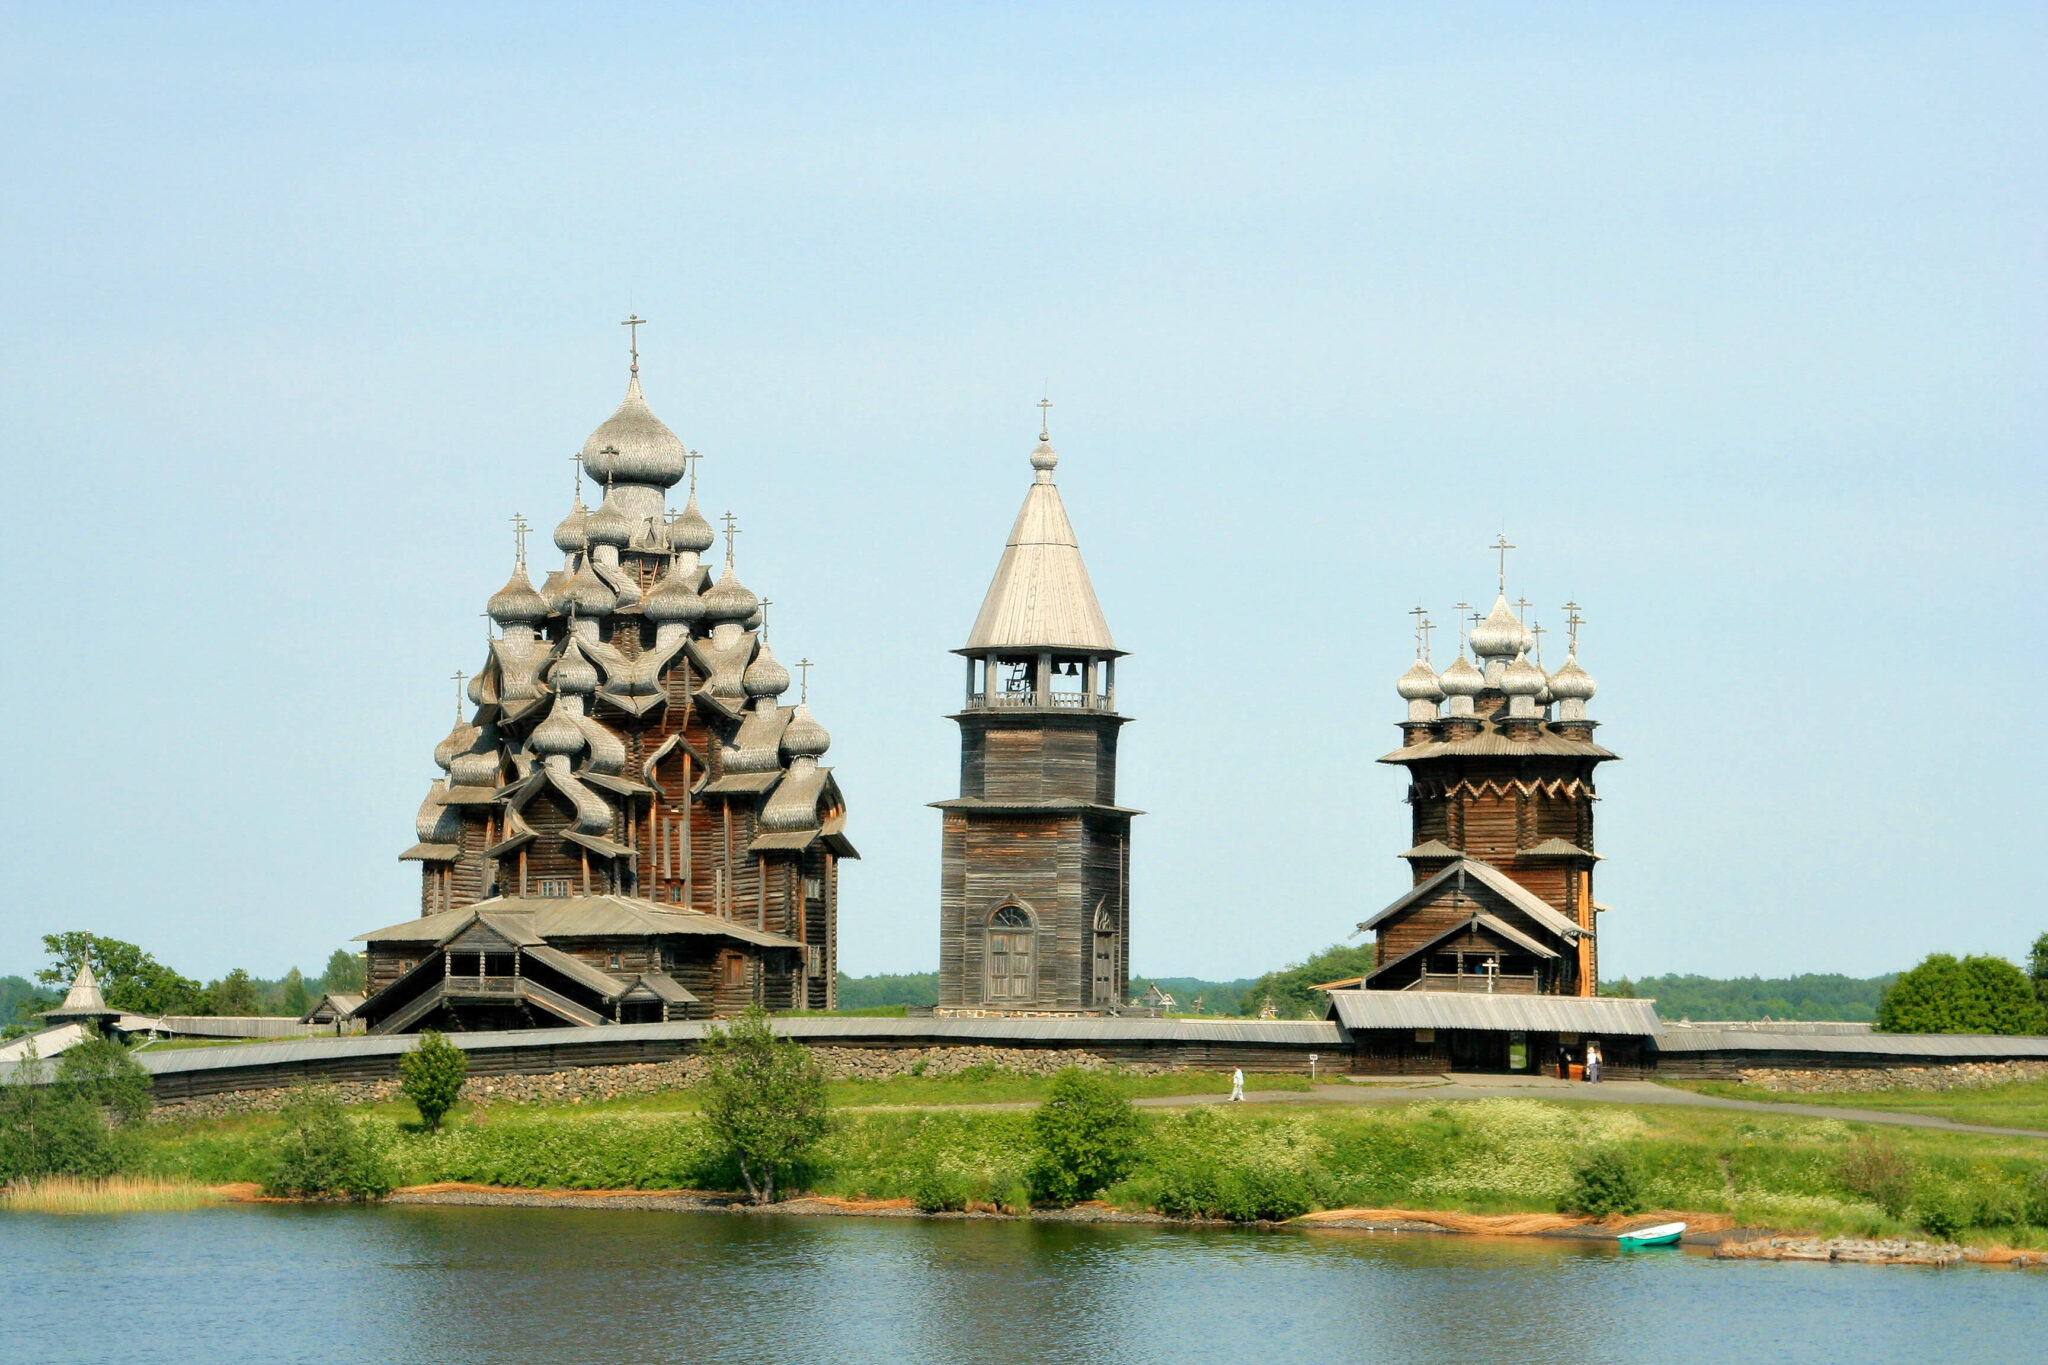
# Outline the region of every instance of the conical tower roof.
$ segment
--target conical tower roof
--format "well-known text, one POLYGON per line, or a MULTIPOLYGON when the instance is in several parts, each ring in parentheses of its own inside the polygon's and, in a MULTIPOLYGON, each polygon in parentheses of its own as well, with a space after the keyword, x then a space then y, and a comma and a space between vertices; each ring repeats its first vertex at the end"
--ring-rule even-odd
POLYGON ((61 1005, 54 1009, 41 1012, 41 1017, 57 1022, 98 1017, 117 1017, 121 1012, 108 1007, 90 965, 87 961, 81 963, 81 967, 61 1005))
POLYGON ((1044 430, 1031 458, 1035 474, 964 650, 1077 648, 1103 654, 1118 654, 1052 475, 1058 459, 1044 430))

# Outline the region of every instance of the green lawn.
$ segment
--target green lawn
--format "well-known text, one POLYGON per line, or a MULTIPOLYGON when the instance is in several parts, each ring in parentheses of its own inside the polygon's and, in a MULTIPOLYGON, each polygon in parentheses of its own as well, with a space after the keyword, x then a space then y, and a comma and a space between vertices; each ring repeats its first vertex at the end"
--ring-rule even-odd
MULTIPOLYGON (((1825 1119, 1661 1105, 1629 1106, 1516 1099, 1433 1101, 1382 1106, 1218 1105, 1143 1110, 1127 1176, 1105 1196, 1123 1207, 1240 1217, 1288 1216, 1319 1207, 1386 1207, 1494 1212, 1553 1211, 1587 1153, 1617 1150, 1638 1174, 1644 1207, 1727 1214, 1745 1225, 1870 1236, 1913 1232, 1931 1208, 1969 1230, 1965 1240, 2048 1246, 2048 1146, 2036 1140, 1896 1129, 1825 1119), (1910 1200, 1889 1215, 1857 1184, 1856 1161, 1874 1150, 1888 1155, 1910 1200)), ((441 1136, 423 1134, 409 1103, 355 1107, 402 1185, 453 1180, 519 1187, 734 1189, 738 1180, 713 1149, 686 1091, 598 1104, 460 1107, 441 1136)), ((1017 1206, 1033 1150, 1029 1109, 974 1107, 1036 1098, 1045 1080, 1003 1074, 834 1084, 832 1129, 795 1184, 816 1193, 1017 1206)), ((263 1179, 283 1124, 274 1114, 149 1127, 141 1133, 140 1173, 210 1182, 263 1179)), ((1122 1080, 1127 1094, 1170 1094, 1222 1088, 1223 1079, 1190 1074, 1122 1080)), ((1300 1090, 1301 1077, 1259 1077, 1271 1087, 1300 1090)))
POLYGON ((2048 1132, 2048 1081, 2011 1084, 1980 1089, 1943 1091, 1909 1090, 1865 1092, 1855 1091, 1791 1094, 1723 1081, 1690 1081, 1668 1083, 1706 1095, 1781 1104, 1802 1104, 1931 1115, 1967 1124, 2022 1128, 2048 1132))

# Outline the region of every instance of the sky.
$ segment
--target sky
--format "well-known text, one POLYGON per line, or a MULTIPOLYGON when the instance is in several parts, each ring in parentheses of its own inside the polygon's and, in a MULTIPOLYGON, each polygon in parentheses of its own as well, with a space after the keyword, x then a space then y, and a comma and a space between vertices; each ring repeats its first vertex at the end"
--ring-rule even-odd
POLYGON ((1133 967, 1144 974, 1251 976, 1336 942, 1406 886, 1404 773, 1373 760, 1397 745, 1414 605, 1434 613, 1437 664, 1450 661, 1456 602, 1491 602, 1497 534, 1556 667, 1565 600, 1583 606, 1580 662, 1599 680, 1599 873, 1603 973, 1883 973, 1935 951, 2020 954, 2048 925, 2035 877, 2043 823, 2044 368, 2048 9, 1944 5, 771 6, 0 6, 0 472, 13 531, 4 562, 11 780, 0 789, 0 973, 41 965, 40 933, 81 928, 139 942, 190 975, 314 969, 352 935, 416 912, 412 822, 455 708, 453 673, 483 658, 483 604, 511 569, 513 514, 550 528, 570 503, 573 453, 621 396, 631 309, 652 407, 701 454, 704 509, 738 514, 741 578, 772 599, 777 654, 805 658, 862 859, 842 874, 841 969, 910 972, 936 966, 940 799, 957 793, 957 657, 1026 487, 1041 395, 1049 393, 1060 486, 1123 660, 1120 800, 1133 807, 1133 967))

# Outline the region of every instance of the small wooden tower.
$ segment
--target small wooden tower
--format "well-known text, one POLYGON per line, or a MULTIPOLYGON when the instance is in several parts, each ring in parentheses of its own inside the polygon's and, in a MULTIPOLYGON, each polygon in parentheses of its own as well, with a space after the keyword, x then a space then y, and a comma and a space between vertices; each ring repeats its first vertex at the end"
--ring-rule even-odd
POLYGON ((1377 936, 1378 966, 1364 981, 1366 989, 1449 990, 1589 996, 1597 994, 1596 903, 1593 897, 1595 768, 1617 756, 1594 742, 1587 706, 1596 684, 1577 662, 1578 608, 1567 605, 1572 647, 1563 666, 1548 674, 1532 658, 1540 638, 1505 599, 1505 538, 1501 592, 1491 611, 1471 631, 1469 662, 1462 639, 1455 662, 1439 673, 1428 662, 1426 618, 1418 628, 1417 659, 1397 685, 1408 706, 1401 747, 1378 761, 1408 768, 1413 846, 1402 854, 1412 869, 1412 889, 1358 927, 1377 936))
POLYGON ((966 698, 961 713, 961 777, 959 798, 934 803, 943 813, 939 1011, 966 1014, 1104 1013, 1124 1003, 1129 985, 1129 830, 1134 811, 1116 805, 1116 741, 1126 718, 1115 711, 1115 647, 1052 476, 1058 459, 1044 427, 1030 458, 1034 477, 966 646, 966 698))

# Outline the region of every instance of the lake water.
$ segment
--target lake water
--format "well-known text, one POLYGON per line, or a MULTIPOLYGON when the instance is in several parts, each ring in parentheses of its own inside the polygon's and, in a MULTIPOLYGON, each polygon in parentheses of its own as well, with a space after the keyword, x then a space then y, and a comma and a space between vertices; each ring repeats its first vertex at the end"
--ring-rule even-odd
POLYGON ((0 1359, 43 1362, 754 1362, 1222 1362, 1459 1361, 2041 1361, 2048 1277, 2037 1273, 1724 1262, 1685 1252, 1622 1253, 1602 1244, 1526 1239, 1277 1231, 488 1208, 243 1206, 185 1214, 0 1218, 0 1359))

